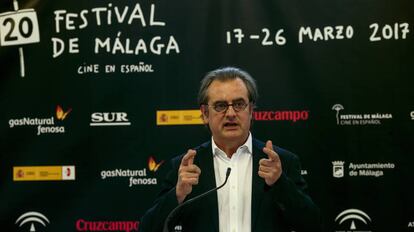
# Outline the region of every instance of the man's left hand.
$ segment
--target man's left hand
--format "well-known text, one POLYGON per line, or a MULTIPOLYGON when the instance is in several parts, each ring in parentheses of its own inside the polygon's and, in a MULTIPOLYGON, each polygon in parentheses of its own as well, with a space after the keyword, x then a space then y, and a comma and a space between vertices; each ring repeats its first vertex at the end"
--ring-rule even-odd
POLYGON ((263 178, 268 186, 272 186, 280 177, 282 173, 282 167, 281 162, 278 155, 273 149, 272 141, 268 140, 265 147, 263 148, 263 152, 268 155, 267 159, 264 158, 259 161, 259 168, 258 175, 263 178))

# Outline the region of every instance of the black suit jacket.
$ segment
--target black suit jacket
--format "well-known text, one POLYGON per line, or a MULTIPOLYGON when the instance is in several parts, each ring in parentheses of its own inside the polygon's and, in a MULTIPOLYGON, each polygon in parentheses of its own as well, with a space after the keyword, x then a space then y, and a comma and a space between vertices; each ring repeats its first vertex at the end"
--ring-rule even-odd
MULTIPOLYGON (((259 160, 268 157, 262 150, 265 144, 259 140, 253 139, 253 152, 252 195, 251 220, 252 232, 260 232, 273 231, 277 232, 304 231, 322 231, 322 224, 319 209, 305 192, 307 186, 305 181, 301 175, 301 169, 298 157, 294 154, 281 148, 274 146, 274 149, 279 155, 282 165, 283 172, 279 180, 271 187, 266 184, 263 178, 258 175, 259 160)), ((162 190, 153 207, 148 210, 141 220, 140 231, 149 232, 155 232, 162 231, 163 225, 167 216, 178 204, 176 197, 175 188, 178 176, 178 169, 184 154, 174 158, 171 162, 172 168, 162 185, 162 190)), ((201 231, 210 232, 218 232, 219 228, 218 205, 217 194, 213 193, 185 207, 179 213, 174 219, 174 222, 182 225, 182 231, 195 232, 201 231)), ((193 162, 201 169, 201 174, 199 178, 199 184, 194 186, 191 193, 185 199, 190 199, 216 187, 213 158, 211 146, 211 142, 207 142, 194 149, 198 151, 193 162)))

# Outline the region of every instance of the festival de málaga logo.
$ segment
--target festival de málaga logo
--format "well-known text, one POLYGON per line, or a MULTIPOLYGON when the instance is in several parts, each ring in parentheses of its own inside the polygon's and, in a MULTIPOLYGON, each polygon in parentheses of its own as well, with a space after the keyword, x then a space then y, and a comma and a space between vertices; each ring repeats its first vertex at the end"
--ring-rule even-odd
POLYGON ((344 109, 344 107, 340 104, 336 104, 332 107, 333 108, 331 109, 336 111, 336 115, 337 125, 340 125, 339 114, 340 111, 344 109))
POLYGON ((377 112, 371 113, 360 113, 346 114, 342 112, 346 109, 343 105, 339 104, 334 104, 331 109, 336 112, 336 121, 337 125, 342 126, 359 126, 376 125, 380 125, 387 120, 393 119, 393 115, 390 113, 377 112))

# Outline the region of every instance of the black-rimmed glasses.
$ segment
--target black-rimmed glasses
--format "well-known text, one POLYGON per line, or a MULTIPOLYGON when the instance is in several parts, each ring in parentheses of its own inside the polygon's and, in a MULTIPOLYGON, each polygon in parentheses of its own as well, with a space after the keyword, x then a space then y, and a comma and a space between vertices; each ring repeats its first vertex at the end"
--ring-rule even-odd
POLYGON ((217 112, 225 112, 228 110, 229 106, 233 106, 232 107, 235 112, 239 112, 245 109, 245 108, 250 104, 243 101, 239 101, 241 102, 234 102, 230 104, 226 102, 219 102, 212 104, 214 105, 202 104, 211 107, 217 112))

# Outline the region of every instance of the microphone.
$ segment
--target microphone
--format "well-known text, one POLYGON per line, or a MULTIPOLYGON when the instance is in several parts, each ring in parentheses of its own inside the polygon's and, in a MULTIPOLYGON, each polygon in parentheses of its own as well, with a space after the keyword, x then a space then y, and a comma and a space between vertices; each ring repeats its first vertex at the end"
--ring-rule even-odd
POLYGON ((172 219, 178 211, 180 209, 190 204, 195 201, 204 197, 205 196, 209 195, 209 194, 218 190, 224 186, 227 182, 230 174, 231 173, 231 169, 232 168, 228 167, 226 173, 226 177, 224 183, 219 186, 208 191, 200 195, 194 197, 186 201, 179 205, 170 212, 166 219, 164 223, 163 232, 169 232, 168 225, 172 219))

